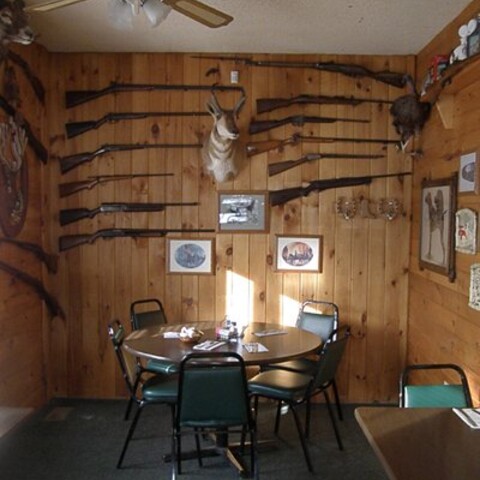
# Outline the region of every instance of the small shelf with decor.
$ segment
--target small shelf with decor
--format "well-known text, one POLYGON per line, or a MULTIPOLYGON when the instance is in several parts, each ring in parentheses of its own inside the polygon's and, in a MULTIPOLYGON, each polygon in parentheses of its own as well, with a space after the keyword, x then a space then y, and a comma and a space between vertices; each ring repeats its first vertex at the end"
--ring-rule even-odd
POLYGON ((440 78, 427 88, 426 93, 421 98, 422 102, 427 102, 434 103, 440 115, 444 128, 449 129, 453 128, 453 117, 456 93, 460 91, 480 78, 476 69, 480 63, 480 52, 464 60, 454 63, 445 69, 440 78))

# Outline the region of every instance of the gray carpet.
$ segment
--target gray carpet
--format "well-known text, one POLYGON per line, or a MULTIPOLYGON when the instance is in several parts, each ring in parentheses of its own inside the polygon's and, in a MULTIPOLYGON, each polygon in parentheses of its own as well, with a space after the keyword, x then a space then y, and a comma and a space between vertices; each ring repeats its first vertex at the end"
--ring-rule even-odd
MULTIPOLYGON (((58 398, 0 439, 0 466, 1 478, 12 480, 108 480, 112 479, 161 480, 170 478, 170 464, 163 462, 163 454, 170 452, 170 413, 166 406, 147 406, 140 419, 136 432, 127 452, 122 470, 115 467, 129 424, 123 420, 126 401, 63 400, 58 398)), ((355 405, 344 405, 345 419, 339 426, 345 450, 339 452, 325 405, 315 405, 312 412, 312 427, 309 446, 316 473, 310 474, 307 469, 291 413, 283 416, 279 435, 273 447, 259 452, 260 479, 291 480, 307 478, 353 480, 386 480, 386 475, 358 426, 353 415, 355 405)), ((182 465, 183 473, 179 479, 235 479, 239 476, 222 457, 204 458, 204 468, 199 468, 196 460, 184 461, 182 465)), ((258 422, 260 439, 273 439, 274 407, 269 404, 261 404, 258 422)), ((189 437, 184 440, 184 450, 190 449, 193 445, 189 437)))

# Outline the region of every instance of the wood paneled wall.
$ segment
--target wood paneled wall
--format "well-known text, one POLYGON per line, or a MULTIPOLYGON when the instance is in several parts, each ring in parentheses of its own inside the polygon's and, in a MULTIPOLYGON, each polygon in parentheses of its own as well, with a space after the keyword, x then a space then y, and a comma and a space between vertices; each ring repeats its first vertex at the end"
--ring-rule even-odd
MULTIPOLYGON (((49 323, 46 356, 49 395, 111 397, 125 393, 106 333, 107 324, 116 317, 128 324, 129 305, 133 300, 152 296, 162 299, 170 322, 222 319, 226 313, 249 321, 294 323, 299 303, 309 297, 334 301, 340 306, 341 321, 352 325, 353 335, 340 375, 340 392, 346 401, 396 401, 398 374, 405 360, 410 222, 411 178, 376 180, 369 186, 325 191, 271 209, 269 234, 200 234, 199 238, 215 238, 216 252, 215 276, 167 275, 165 266, 166 244, 165 238, 103 240, 61 253, 60 270, 51 286, 67 313, 66 321, 56 318, 49 323), (274 272, 275 234, 323 235, 323 271, 319 274, 274 272), (376 201, 383 197, 396 197, 404 203, 405 215, 392 222, 357 217, 348 222, 334 212, 334 202, 340 197, 364 196, 376 201)), ((189 143, 201 141, 213 126, 210 118, 152 118, 106 125, 74 139, 65 139, 64 122, 97 119, 109 112, 204 110, 208 92, 150 92, 113 94, 68 110, 63 107, 65 90, 105 88, 111 80, 128 83, 229 84, 230 70, 239 70, 240 84, 245 88, 248 98, 239 120, 242 141, 285 138, 298 130, 305 135, 396 139, 387 105, 290 107, 264 117, 279 118, 297 113, 370 119, 370 123, 336 123, 320 125, 288 126, 250 137, 247 132, 249 121, 256 116, 255 99, 263 97, 287 97, 300 94, 351 95, 367 98, 394 99, 405 92, 369 79, 353 79, 335 74, 303 69, 256 68, 190 57, 185 54, 53 54, 48 58, 52 79, 48 113, 51 154, 56 157, 97 149, 102 144, 148 142, 189 143), (218 74, 205 75, 213 67, 219 67, 218 74), (155 137, 153 125, 159 125, 159 135, 155 137)), ((107 154, 62 176, 53 158, 46 179, 47 190, 45 198, 46 246, 57 250, 58 235, 88 232, 111 227, 188 228, 217 228, 217 191, 222 190, 275 190, 322 178, 410 171, 411 159, 389 147, 371 144, 338 143, 321 145, 298 145, 248 159, 241 155, 239 174, 234 180, 217 186, 203 170, 198 150, 145 150, 107 154), (102 215, 61 228, 58 221, 59 208, 94 207, 105 201, 156 202, 171 201, 200 201, 200 207, 169 208, 164 213, 102 215), (175 172, 171 179, 139 179, 112 183, 59 200, 58 183, 83 179, 89 175, 146 172, 175 172), (386 157, 373 160, 322 160, 269 179, 265 168, 269 162, 298 158, 307 152, 384 153, 386 157)), ((414 72, 414 57, 256 56, 257 59, 313 61, 326 60, 360 64, 371 69, 414 72)), ((219 93, 220 104, 231 108, 238 99, 238 94, 219 93)))
MULTIPOLYGON (((46 400, 46 386, 44 364, 44 331, 43 314, 44 308, 41 300, 31 288, 18 280, 14 280, 9 274, 0 270, 0 366, 0 406, 41 406, 46 400)), ((16 238, 28 242, 33 242, 41 245, 44 226, 41 210, 43 200, 42 193, 41 164, 31 149, 27 147, 25 160, 27 164, 29 175, 29 185, 27 215, 25 225, 16 238)), ((12 64, 15 69, 22 102, 20 110, 30 124, 35 135, 46 145, 45 107, 39 102, 21 69, 12 64)), ((20 250, 17 247, 1 243, 0 248, 0 260, 42 281, 42 265, 31 253, 20 250)), ((19 48, 13 45, 12 50, 16 51, 31 67, 35 75, 39 77, 46 88, 48 87, 47 64, 47 52, 42 48, 35 46, 19 48)), ((1 109, 0 113, 1 123, 7 118, 1 109)), ((45 268, 44 275, 48 275, 45 268)))
MULTIPOLYGON (((420 186, 422 178, 443 178, 459 170, 459 154, 478 150, 480 145, 478 131, 480 104, 479 90, 480 86, 480 62, 453 80, 452 88, 456 91, 454 101, 453 128, 445 129, 436 108, 421 136, 420 146, 424 152, 424 157, 415 162, 414 169, 415 173, 413 187, 413 214, 410 271, 408 341, 408 361, 412 363, 430 363, 451 362, 459 364, 466 370, 470 381, 475 403, 480 399, 480 374, 478 369, 480 356, 479 340, 480 332, 480 313, 467 306, 469 293, 470 265, 479 261, 479 255, 455 254, 457 278, 453 284, 447 278, 427 270, 421 271, 418 266, 420 202, 420 186)), ((469 7, 422 50, 417 58, 417 73, 419 80, 424 76, 432 57, 437 54, 448 54, 459 43, 458 28, 480 12, 480 1, 475 0, 469 7)), ((480 208, 480 196, 473 194, 458 195, 458 208, 468 207, 478 212, 480 208)))

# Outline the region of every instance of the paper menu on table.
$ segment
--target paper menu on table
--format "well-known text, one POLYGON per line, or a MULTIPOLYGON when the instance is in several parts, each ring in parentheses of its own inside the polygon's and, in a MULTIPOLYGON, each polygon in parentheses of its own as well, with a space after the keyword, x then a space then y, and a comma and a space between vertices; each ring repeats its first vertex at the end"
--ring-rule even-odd
POLYGON ((252 343, 247 343, 243 344, 243 347, 250 353, 256 353, 267 352, 269 351, 267 347, 260 343, 254 342, 250 342, 252 343))
POLYGON ((193 345, 193 350, 202 351, 211 351, 222 346, 226 344, 228 342, 222 341, 211 340, 207 340, 205 341, 194 346, 193 345))
POLYGON ((260 337, 276 335, 280 335, 288 333, 285 331, 287 330, 277 329, 265 329, 267 330, 263 330, 255 332, 254 333, 255 336, 260 337))
POLYGON ((480 429, 480 409, 468 408, 452 408, 453 412, 465 423, 471 428, 476 429, 480 429))

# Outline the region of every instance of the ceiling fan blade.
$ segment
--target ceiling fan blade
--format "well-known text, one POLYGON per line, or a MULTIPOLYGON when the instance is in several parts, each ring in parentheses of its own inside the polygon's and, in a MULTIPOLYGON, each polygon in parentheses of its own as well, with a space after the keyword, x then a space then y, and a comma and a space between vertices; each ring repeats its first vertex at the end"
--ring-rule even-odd
POLYGON ((85 1, 86 0, 53 0, 45 2, 35 5, 26 6, 24 10, 27 12, 47 12, 59 8, 64 7, 85 1))
POLYGON ((175 10, 185 15, 194 20, 212 28, 217 28, 228 24, 234 19, 229 15, 224 13, 197 0, 163 0, 163 3, 170 6, 175 10))

